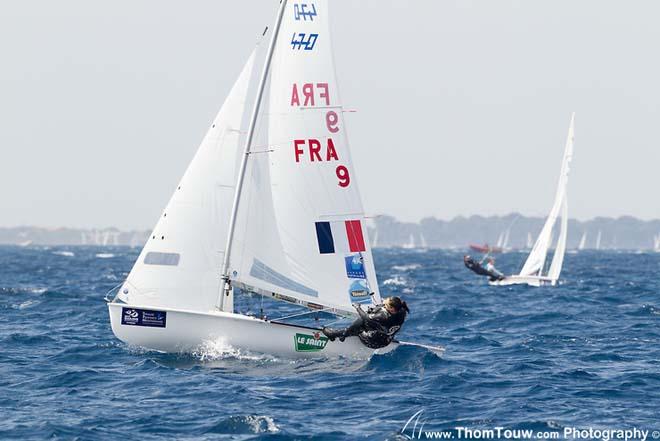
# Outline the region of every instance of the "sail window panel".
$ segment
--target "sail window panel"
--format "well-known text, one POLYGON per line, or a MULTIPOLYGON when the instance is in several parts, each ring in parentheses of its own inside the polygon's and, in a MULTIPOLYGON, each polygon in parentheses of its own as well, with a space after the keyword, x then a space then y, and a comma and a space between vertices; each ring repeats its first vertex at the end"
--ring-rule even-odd
POLYGON ((318 291, 314 290, 299 283, 285 276, 257 259, 254 259, 250 272, 250 276, 282 288, 309 296, 318 297, 318 291))
POLYGON ((144 264, 154 265, 177 266, 179 263, 180 258, 180 254, 176 253, 152 252, 148 252, 144 259, 144 264))

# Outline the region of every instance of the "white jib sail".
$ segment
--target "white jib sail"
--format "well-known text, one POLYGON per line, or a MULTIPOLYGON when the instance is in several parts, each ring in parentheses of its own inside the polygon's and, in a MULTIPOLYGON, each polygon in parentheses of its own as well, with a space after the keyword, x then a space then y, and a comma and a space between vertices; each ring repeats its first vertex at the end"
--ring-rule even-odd
POLYGON ((565 194, 563 199, 561 216, 560 233, 548 273, 548 277, 554 281, 558 280, 561 272, 566 249, 568 218, 567 199, 567 195, 565 194))
MULTIPOLYGON (((541 275, 552 239, 552 231, 560 212, 565 203, 568 178, 573 152, 574 124, 574 114, 572 114, 560 174, 555 200, 553 206, 543 227, 520 273, 521 276, 541 275)), ((565 243, 563 248, 559 271, 561 270, 561 262, 563 262, 563 253, 565 250, 565 243)), ((560 233, 560 240, 561 240, 563 229, 560 233)))
POLYGON ((221 283, 219 272, 223 259, 224 247, 235 184, 239 142, 248 88, 254 64, 255 52, 248 60, 192 160, 119 293, 119 298, 132 304, 202 311, 213 309, 217 299, 221 283))
POLYGON ((230 261, 230 276, 236 285, 264 293, 273 293, 280 298, 344 312, 354 312, 351 302, 370 302, 369 292, 374 291, 373 302, 380 300, 363 207, 357 185, 357 174, 352 164, 334 66, 329 29, 328 0, 289 4, 285 11, 271 66, 268 123, 268 148, 254 149, 249 160, 230 261))

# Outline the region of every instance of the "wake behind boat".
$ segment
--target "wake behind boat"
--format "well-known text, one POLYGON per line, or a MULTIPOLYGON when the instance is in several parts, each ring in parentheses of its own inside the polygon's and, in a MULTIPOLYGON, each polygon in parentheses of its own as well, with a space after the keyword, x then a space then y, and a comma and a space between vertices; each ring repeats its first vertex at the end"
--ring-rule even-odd
POLYGON ((387 352, 399 346, 397 340, 378 350, 367 347, 352 335, 343 342, 329 340, 318 328, 239 314, 234 311, 234 295, 241 291, 308 308, 302 313, 322 312, 350 318, 355 316, 354 304, 377 305, 382 303, 367 234, 366 221, 349 148, 332 56, 327 0, 290 4, 282 0, 256 89, 248 127, 244 130, 243 116, 251 87, 257 49, 249 58, 125 282, 108 305, 113 333, 127 343, 166 352, 190 352, 211 339, 238 349, 290 357, 333 356, 367 357, 375 352, 387 352), (267 117, 260 113, 267 81, 269 88, 267 117), (263 133, 258 130, 260 122, 265 127, 263 133), (260 133, 264 139, 254 143, 260 133))

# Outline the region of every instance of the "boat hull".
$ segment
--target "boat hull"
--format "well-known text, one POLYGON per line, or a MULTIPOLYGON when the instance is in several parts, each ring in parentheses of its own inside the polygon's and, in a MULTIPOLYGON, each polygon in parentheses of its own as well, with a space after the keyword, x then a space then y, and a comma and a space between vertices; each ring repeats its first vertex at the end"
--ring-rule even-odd
POLYGON ((550 285, 554 286, 557 281, 546 277, 532 276, 525 276, 513 275, 511 276, 506 276, 503 280, 489 281, 489 285, 498 286, 508 286, 512 285, 525 284, 535 287, 539 287, 545 285, 550 285))
POLYGON ((469 244, 469 248, 473 251, 484 253, 500 253, 503 251, 501 247, 491 247, 487 245, 469 244))
POLYGON ((237 314, 222 312, 200 312, 151 307, 110 302, 108 306, 112 329, 117 338, 128 344, 167 353, 190 353, 203 350, 204 346, 210 343, 244 352, 269 354, 289 358, 336 357, 340 356, 361 359, 366 359, 375 353, 385 353, 396 348, 399 344, 395 342, 384 348, 376 350, 365 347, 357 337, 349 337, 343 342, 327 340, 318 329, 275 322, 237 314))

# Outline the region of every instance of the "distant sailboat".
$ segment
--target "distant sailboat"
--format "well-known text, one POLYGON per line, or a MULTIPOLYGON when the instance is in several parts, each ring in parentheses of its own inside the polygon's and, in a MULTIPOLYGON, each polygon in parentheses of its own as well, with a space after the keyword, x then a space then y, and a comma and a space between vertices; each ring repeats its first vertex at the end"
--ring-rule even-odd
POLYGON ((578 246, 578 250, 584 250, 586 244, 586 240, 587 234, 588 233, 584 232, 581 238, 578 246))
POLYGON ((421 248, 425 249, 428 248, 428 245, 426 240, 423 234, 424 233, 420 233, 420 244, 421 248))
POLYGON ((599 229, 596 241, 595 249, 600 251, 601 245, 602 231, 600 230, 599 229))
POLYGON ((505 233, 503 232, 502 231, 498 237, 496 244, 496 248, 500 248, 501 249, 503 248, 504 238, 505 233))
MULTIPOLYGON (((240 314, 234 311, 234 288, 308 308, 303 314, 321 311, 340 316, 355 317, 354 303, 373 304, 381 302, 361 198, 356 182, 357 175, 351 159, 337 84, 331 44, 328 0, 294 3, 281 0, 275 25, 256 90, 247 132, 241 129, 256 55, 252 53, 119 292, 108 304, 112 330, 118 338, 130 344, 166 352, 191 352, 208 341, 219 342, 237 349, 293 357, 333 356, 368 357, 376 351, 363 345, 357 337, 348 337, 345 342, 330 342, 318 328, 240 314), (264 118, 265 148, 253 142, 258 121, 264 118), (259 112, 267 81, 271 81, 267 112, 259 112)), ((406 343, 394 341, 377 352, 386 352, 406 343)))
POLYGON ((503 252, 508 250, 509 239, 510 233, 510 229, 507 229, 504 235, 503 241, 501 247, 503 252))
POLYGON ((566 246, 568 222, 567 189, 568 176, 573 153, 574 123, 574 113, 571 118, 554 204, 546 221, 522 269, 518 275, 507 276, 502 280, 488 282, 493 285, 527 284, 533 286, 538 286, 548 283, 555 285, 561 272, 566 246), (561 218, 559 226, 559 234, 554 254, 548 271, 544 274, 545 261, 553 239, 553 229, 559 217, 561 218))
POLYGON ((660 252, 660 234, 659 234, 655 236, 654 237, 654 248, 653 248, 655 252, 660 252))
POLYGON ((407 249, 414 249, 416 246, 414 236, 411 232, 408 242, 403 245, 402 244, 402 248, 407 249))
POLYGON ((526 249, 531 249, 533 246, 533 240, 532 235, 529 231, 527 234, 526 247, 526 249))

